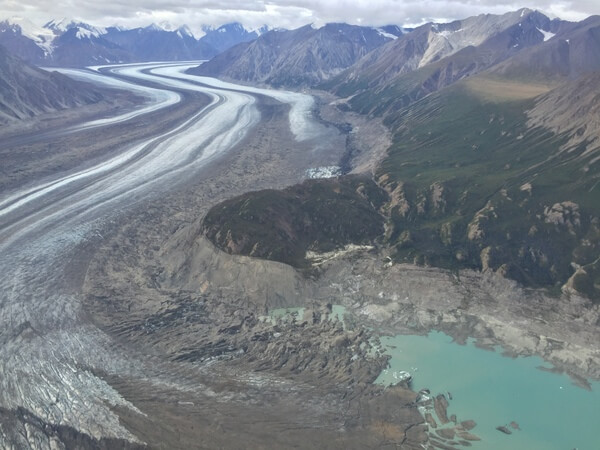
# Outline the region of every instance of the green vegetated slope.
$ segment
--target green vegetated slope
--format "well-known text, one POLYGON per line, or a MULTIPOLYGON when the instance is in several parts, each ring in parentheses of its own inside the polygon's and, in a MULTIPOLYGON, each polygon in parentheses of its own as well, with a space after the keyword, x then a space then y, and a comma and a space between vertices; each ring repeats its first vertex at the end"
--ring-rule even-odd
MULTIPOLYGON (((471 267, 498 271, 528 286, 560 287, 565 285, 598 299, 600 277, 597 270, 600 253, 600 162, 597 142, 584 141, 573 144, 573 135, 583 131, 569 129, 559 134, 545 127, 533 126, 527 113, 540 100, 530 98, 541 86, 483 77, 460 83, 428 96, 409 106, 387 114, 386 122, 394 132, 394 143, 377 173, 377 181, 391 193, 392 200, 389 206, 390 223, 387 238, 396 251, 396 259, 451 268, 471 267)), ((371 106, 377 109, 378 99, 374 95, 371 106)))
MULTIPOLYGON (((339 96, 338 106, 371 116, 382 117, 393 134, 393 144, 375 173, 374 182, 389 194, 389 200, 375 214, 385 215, 386 227, 380 242, 389 246, 396 261, 406 261, 452 269, 471 268, 496 271, 527 286, 581 293, 600 302, 600 52, 600 16, 594 16, 577 23, 557 21, 526 9, 502 16, 481 15, 455 24, 428 24, 378 48, 320 87, 339 96)), ((287 237, 293 242, 308 241, 294 250, 294 258, 277 256, 258 247, 230 244, 213 228, 213 241, 231 251, 300 264, 302 251, 309 248, 315 229, 305 228, 287 237)), ((265 242, 278 231, 254 218, 245 226, 263 237, 249 242, 265 242)), ((287 214, 310 217, 316 207, 315 200, 286 204, 296 212, 287 214)), ((326 207, 363 221, 370 210, 346 210, 334 201, 326 207)), ((358 234, 347 234, 343 242, 358 241, 358 234)), ((329 236, 323 239, 334 246, 343 244, 329 236)), ((367 196, 366 203, 378 204, 379 195, 375 201, 367 196)), ((284 247, 284 234, 277 235, 284 247)), ((335 182, 344 185, 344 178, 335 182)))
POLYGON ((386 192, 377 186, 373 180, 363 177, 349 176, 336 179, 322 180, 308 180, 301 184, 282 190, 265 190, 248 193, 221 203, 212 208, 204 219, 203 230, 207 237, 220 248, 230 253, 260 257, 282 262, 301 268, 308 266, 306 251, 328 252, 348 244, 368 244, 384 234, 384 217, 378 212, 388 200, 386 192))
MULTIPOLYGON (((246 194, 218 205, 209 212, 204 223, 205 233, 216 245, 228 252, 268 258, 301 267, 307 267, 306 251, 327 252, 349 243, 362 244, 377 240, 390 247, 395 260, 452 269, 471 268, 496 271, 527 286, 575 290, 594 299, 599 299, 600 213, 600 145, 592 138, 597 134, 578 128, 557 132, 534 123, 536 115, 544 117, 545 104, 555 102, 553 91, 539 96, 539 92, 548 91, 550 87, 482 76, 460 82, 402 108, 386 111, 384 120, 393 132, 394 142, 378 169, 374 181, 352 175, 330 180, 310 180, 282 191, 269 190, 246 194)), ((598 76, 590 79, 586 86, 592 97, 575 99, 573 108, 599 103, 593 93, 600 80, 598 76)), ((569 88, 583 95, 582 85, 566 85, 563 95, 571 96, 569 88)), ((371 105, 362 104, 361 108, 378 108, 380 101, 374 94, 371 105)), ((563 114, 571 115, 568 104, 563 114)))

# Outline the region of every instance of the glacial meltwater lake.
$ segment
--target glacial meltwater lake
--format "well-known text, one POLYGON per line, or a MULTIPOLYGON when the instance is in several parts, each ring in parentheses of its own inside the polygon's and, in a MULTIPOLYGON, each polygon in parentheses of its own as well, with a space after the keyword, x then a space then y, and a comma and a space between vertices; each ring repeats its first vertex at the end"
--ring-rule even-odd
POLYGON ((539 366, 550 367, 542 359, 535 357, 508 358, 497 352, 477 348, 471 340, 466 346, 454 343, 451 337, 439 332, 432 332, 426 336, 402 335, 381 338, 381 343, 391 357, 390 368, 382 372, 377 382, 387 384, 394 383, 394 372, 407 371, 413 375, 412 387, 416 391, 429 387, 432 395, 451 393, 452 397, 449 401, 448 416, 456 414, 458 422, 471 419, 478 424, 470 432, 480 437, 481 441, 472 443, 472 449, 499 450, 513 449, 518 450, 600 450, 600 383, 593 382, 591 391, 575 386, 568 376, 538 369, 539 366), (513 432, 509 436, 497 430, 497 426, 506 426, 513 432), (514 429, 508 425, 514 421, 519 425, 520 430, 514 429))

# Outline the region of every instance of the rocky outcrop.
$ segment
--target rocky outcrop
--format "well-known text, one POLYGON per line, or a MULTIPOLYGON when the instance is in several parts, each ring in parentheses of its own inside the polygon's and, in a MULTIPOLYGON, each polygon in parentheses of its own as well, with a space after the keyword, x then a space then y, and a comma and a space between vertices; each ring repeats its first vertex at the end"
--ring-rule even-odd
POLYGON ((491 220, 497 219, 497 214, 494 207, 490 201, 485 206, 485 207, 478 211, 475 215, 472 220, 469 224, 467 230, 467 236, 469 240, 474 241, 481 241, 485 236, 485 224, 491 220))
POLYGON ((575 234, 575 230, 581 226, 581 218, 578 204, 567 200, 566 202, 556 203, 553 206, 544 208, 544 222, 555 225, 558 228, 563 227, 567 229, 571 234, 575 234))
POLYGON ((441 214, 445 213, 447 204, 445 188, 443 184, 439 182, 434 182, 430 187, 430 199, 434 214, 441 214))

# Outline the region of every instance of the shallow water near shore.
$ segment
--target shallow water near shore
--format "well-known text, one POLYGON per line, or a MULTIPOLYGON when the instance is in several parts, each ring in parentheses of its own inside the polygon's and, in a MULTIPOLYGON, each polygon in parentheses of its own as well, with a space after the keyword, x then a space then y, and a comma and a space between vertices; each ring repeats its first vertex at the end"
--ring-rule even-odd
POLYGON ((464 345, 455 344, 451 337, 439 332, 432 332, 426 336, 401 335, 381 338, 382 346, 391 357, 389 369, 383 371, 376 382, 386 384, 394 383, 394 373, 403 370, 410 372, 413 376, 412 386, 415 391, 429 387, 433 396, 442 393, 448 398, 450 393, 448 416, 456 414, 458 422, 471 419, 478 424, 471 432, 483 439, 469 448, 490 450, 523 449, 557 450, 586 449, 594 450, 600 448, 600 382, 593 382, 591 391, 575 386, 568 376, 541 370, 537 367, 549 367, 540 357, 507 358, 496 352, 478 348, 471 341, 464 345), (496 430, 497 426, 505 426, 513 432, 509 435, 496 430), (510 422, 516 422, 521 429, 512 429, 510 422))

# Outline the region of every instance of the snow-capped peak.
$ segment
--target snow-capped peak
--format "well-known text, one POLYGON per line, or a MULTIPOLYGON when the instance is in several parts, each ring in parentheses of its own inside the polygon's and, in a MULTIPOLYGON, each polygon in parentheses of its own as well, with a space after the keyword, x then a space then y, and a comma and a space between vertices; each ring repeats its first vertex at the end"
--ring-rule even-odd
POLYGON ((152 24, 144 28, 147 30, 152 31, 165 31, 165 29, 155 23, 152 23, 152 24))
POLYGON ((522 8, 520 11, 520 17, 524 17, 525 15, 530 13, 534 11, 528 8, 522 8))
POLYGON ((269 27, 268 25, 264 25, 258 28, 252 29, 247 30, 250 32, 254 32, 259 36, 270 31, 274 29, 273 27, 269 27))
POLYGON ((88 39, 92 37, 98 37, 106 33, 106 29, 90 25, 82 22, 78 22, 64 18, 59 20, 53 20, 45 24, 44 28, 51 30, 56 34, 61 34, 73 29, 76 29, 76 37, 79 39, 88 39))
POLYGON ((77 27, 76 37, 79 39, 89 39, 93 37, 98 37, 100 33, 96 33, 86 28, 77 26, 76 29, 77 27))
POLYGON ((21 35, 35 42, 45 53, 52 53, 52 42, 55 38, 55 34, 51 30, 41 27, 22 17, 13 17, 5 21, 5 22, 14 28, 19 28, 21 35))
POLYGON ((27 37, 37 42, 44 37, 51 38, 54 34, 48 30, 33 23, 27 19, 20 17, 10 17, 6 22, 10 25, 18 27, 20 30, 22 35, 27 37))

